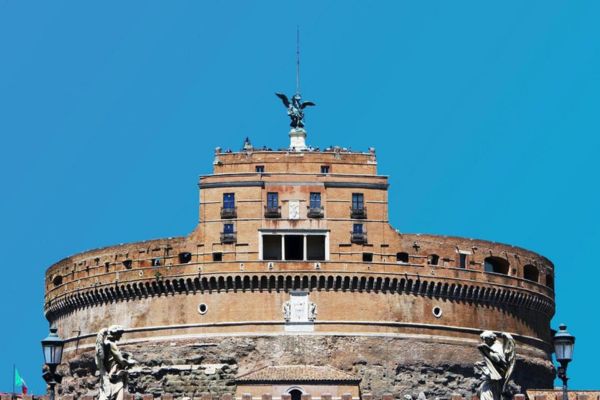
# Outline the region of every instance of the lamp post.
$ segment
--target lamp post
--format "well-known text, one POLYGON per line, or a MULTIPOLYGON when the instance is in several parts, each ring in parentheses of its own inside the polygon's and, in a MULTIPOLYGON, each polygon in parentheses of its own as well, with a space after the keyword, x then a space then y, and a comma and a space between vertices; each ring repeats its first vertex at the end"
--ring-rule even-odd
POLYGON ((556 360, 560 363, 560 367, 558 368, 557 375, 563 382, 563 400, 568 400, 567 381, 568 381, 567 370, 568 363, 572 360, 575 340, 575 337, 569 334, 566 329, 567 328, 565 324, 561 324, 559 327, 559 331, 554 334, 553 342, 556 360))
POLYGON ((55 386, 57 383, 56 367, 61 363, 64 341, 58 336, 56 327, 52 326, 50 329, 50 334, 45 339, 41 341, 44 357, 44 363, 48 366, 49 372, 45 378, 50 388, 49 389, 50 400, 55 400, 55 386))

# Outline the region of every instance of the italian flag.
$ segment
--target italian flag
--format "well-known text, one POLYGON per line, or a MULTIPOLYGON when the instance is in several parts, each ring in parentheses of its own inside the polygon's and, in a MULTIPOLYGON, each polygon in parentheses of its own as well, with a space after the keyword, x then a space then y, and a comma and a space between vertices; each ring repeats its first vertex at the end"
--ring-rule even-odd
POLYGON ((27 394, 28 390, 26 383, 22 377, 20 375, 17 369, 15 367, 14 374, 14 379, 15 377, 14 384, 15 388, 21 388, 22 394, 27 394))

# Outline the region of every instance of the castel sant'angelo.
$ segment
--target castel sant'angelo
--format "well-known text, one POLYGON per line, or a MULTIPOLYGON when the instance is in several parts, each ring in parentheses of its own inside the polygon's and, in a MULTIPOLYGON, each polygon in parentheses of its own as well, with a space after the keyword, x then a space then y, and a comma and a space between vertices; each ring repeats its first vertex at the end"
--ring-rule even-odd
MULTIPOLYGON (((130 370, 129 392, 185 398, 208 392, 218 396, 228 393, 237 398, 260 399, 263 394, 296 400, 309 393, 314 398, 357 399, 365 393, 402 395, 424 393, 429 397, 449 397, 453 392, 467 396, 475 392, 479 382, 472 365, 482 357, 477 348, 482 330, 509 332, 516 342, 517 359, 512 380, 521 388, 551 388, 554 374, 550 358, 552 341, 550 321, 554 313, 554 266, 548 259, 528 250, 500 243, 448 236, 403 233, 390 225, 388 217, 388 176, 380 175, 374 148, 362 153, 335 147, 320 150, 308 147, 301 117, 292 124, 289 149, 254 148, 248 139, 239 152, 215 150, 211 173, 199 177, 199 223, 193 231, 186 236, 105 247, 70 256, 51 266, 46 273, 45 315, 66 341, 59 393, 79 396, 97 394, 98 380, 94 358, 94 344, 98 330, 117 323, 126 329, 119 347, 131 353, 139 363, 130 370)), ((308 104, 280 95, 287 107, 295 100, 302 110, 308 104)))

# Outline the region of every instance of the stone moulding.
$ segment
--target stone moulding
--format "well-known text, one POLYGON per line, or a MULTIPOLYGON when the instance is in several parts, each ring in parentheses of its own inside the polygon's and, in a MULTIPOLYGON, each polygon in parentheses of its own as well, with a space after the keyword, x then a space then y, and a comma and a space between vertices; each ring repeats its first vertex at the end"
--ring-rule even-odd
POLYGON ((209 277, 191 277, 167 280, 153 279, 118 285, 108 285, 92 288, 61 296, 47 303, 45 313, 49 321, 79 309, 119 301, 166 295, 219 291, 287 291, 296 289, 336 291, 381 292, 401 295, 405 294, 435 298, 446 299, 451 301, 476 303, 504 309, 511 313, 511 307, 525 308, 551 317, 554 312, 554 302, 545 296, 522 289, 493 287, 475 284, 452 283, 445 278, 423 280, 402 278, 391 276, 359 276, 352 274, 325 275, 321 274, 270 274, 215 274, 209 277))

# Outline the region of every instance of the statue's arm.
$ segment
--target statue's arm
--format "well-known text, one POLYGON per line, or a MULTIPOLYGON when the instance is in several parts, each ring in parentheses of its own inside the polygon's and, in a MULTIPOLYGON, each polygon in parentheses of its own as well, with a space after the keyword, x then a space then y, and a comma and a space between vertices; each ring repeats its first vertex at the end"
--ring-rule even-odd
POLYGON ((125 358, 123 354, 118 348, 116 344, 117 343, 111 342, 110 345, 110 350, 115 360, 120 366, 124 368, 129 366, 135 363, 134 361, 131 361, 125 358))

